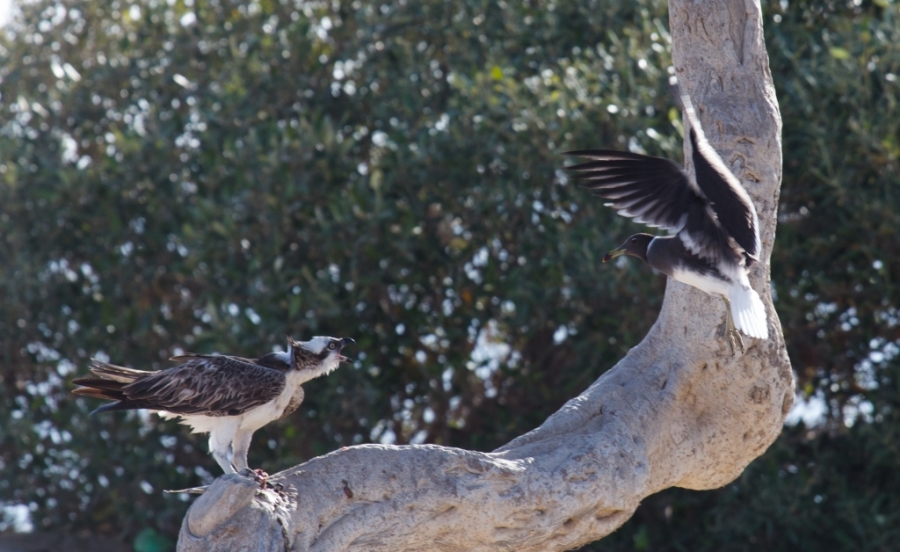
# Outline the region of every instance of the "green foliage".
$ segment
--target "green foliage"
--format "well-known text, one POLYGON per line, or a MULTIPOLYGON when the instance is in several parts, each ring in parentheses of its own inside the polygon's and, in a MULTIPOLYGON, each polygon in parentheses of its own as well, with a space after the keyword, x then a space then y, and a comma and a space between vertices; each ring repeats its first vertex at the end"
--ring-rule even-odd
POLYGON ((134 552, 165 552, 174 548, 175 544, 173 541, 161 535, 157 532, 150 528, 146 528, 139 532, 133 543, 134 552))
MULTIPOLYGON (((153 544, 176 534, 187 503, 160 490, 201 484, 218 473, 203 441, 175 424, 139 414, 87 415, 96 403, 72 397, 67 383, 94 355, 146 369, 160 368, 179 350, 256 355, 284 344, 281 336, 338 335, 357 339, 354 364, 307 385, 307 401, 291 419, 256 432, 249 462, 273 472, 342 446, 368 441, 429 442, 487 451, 530 429, 599 376, 645 334, 658 309, 664 284, 635 263, 602 267, 598 259, 633 229, 562 175, 562 150, 597 146, 628 148, 681 159, 681 144, 666 88, 670 61, 665 5, 661 0, 499 3, 419 1, 328 3, 282 1, 145 3, 41 0, 21 6, 25 13, 0 42, 0 286, 0 323, 4 416, 0 429, 0 497, 8 504, 33 504, 34 525, 124 534, 153 544)), ((767 11, 767 38, 785 123, 785 176, 773 278, 789 350, 807 396, 820 392, 831 408, 829 432, 791 431, 735 484, 715 493, 666 492, 648 500, 633 520, 595 549, 751 549, 829 537, 876 550, 892 521, 898 494, 891 470, 859 473, 861 466, 887 466, 897 461, 874 444, 896 447, 897 421, 889 399, 897 315, 890 275, 897 273, 893 182, 897 180, 900 55, 895 6, 772 5, 767 11), (824 520, 860 520, 853 530, 824 520)))

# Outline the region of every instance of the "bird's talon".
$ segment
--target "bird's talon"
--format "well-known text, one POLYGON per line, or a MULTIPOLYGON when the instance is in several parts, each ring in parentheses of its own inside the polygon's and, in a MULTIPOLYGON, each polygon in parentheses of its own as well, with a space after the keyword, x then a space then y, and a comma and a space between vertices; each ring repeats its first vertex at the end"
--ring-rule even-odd
POLYGON ((265 490, 267 487, 268 474, 261 469, 252 469, 248 467, 236 472, 241 476, 249 478, 255 481, 261 489, 265 490))
POLYGON ((741 354, 745 354, 745 349, 742 338, 738 330, 732 328, 727 330, 726 334, 731 350, 732 356, 737 356, 737 349, 736 344, 740 346, 741 354))

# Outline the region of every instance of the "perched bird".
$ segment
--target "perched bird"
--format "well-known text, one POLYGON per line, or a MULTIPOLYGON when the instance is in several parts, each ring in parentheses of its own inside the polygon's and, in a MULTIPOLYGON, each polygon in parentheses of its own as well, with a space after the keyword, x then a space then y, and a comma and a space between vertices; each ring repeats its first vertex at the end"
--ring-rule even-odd
POLYGON ((209 433, 209 450, 225 473, 248 472, 247 457, 252 435, 259 428, 296 410, 303 400, 304 394, 301 384, 334 370, 347 358, 341 355, 342 348, 355 341, 349 338, 315 337, 306 343, 288 338, 288 352, 273 352, 256 359, 248 359, 234 356, 185 354, 170 359, 180 364, 158 371, 143 371, 114 365, 92 359, 91 371, 96 377, 76 378, 73 383, 80 386, 72 391, 77 395, 116 401, 98 408, 91 413, 118 410, 145 409, 156 412, 163 418, 181 418, 181 423, 191 426, 193 433, 209 433))
POLYGON ((638 257, 657 270, 678 281, 723 298, 726 305, 726 335, 733 353, 737 342, 743 351, 744 345, 738 330, 751 337, 768 339, 767 319, 764 305, 749 283, 748 268, 758 257, 760 251, 759 224, 755 207, 747 193, 706 139, 688 96, 681 96, 682 106, 688 124, 695 178, 690 176, 677 164, 667 159, 611 150, 587 150, 567 152, 568 155, 589 159, 589 162, 567 167, 586 187, 602 198, 620 214, 650 226, 668 230, 671 235, 657 236, 641 233, 631 236, 618 248, 604 256, 603 263, 622 255, 638 257))

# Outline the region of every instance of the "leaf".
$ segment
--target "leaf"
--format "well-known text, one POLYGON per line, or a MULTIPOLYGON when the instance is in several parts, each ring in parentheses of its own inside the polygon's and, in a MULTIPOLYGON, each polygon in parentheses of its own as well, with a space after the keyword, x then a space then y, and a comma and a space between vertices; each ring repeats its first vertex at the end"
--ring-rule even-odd
POLYGON ((291 318, 295 317, 300 310, 302 303, 300 296, 295 295, 290 298, 289 305, 289 315, 291 318))
POLYGON ((836 59, 843 60, 850 58, 850 52, 843 48, 837 47, 833 47, 829 49, 830 55, 836 59))
POLYGON ((166 552, 174 548, 174 543, 169 539, 162 535, 152 528, 146 528, 139 532, 134 541, 133 545, 135 552, 166 552))

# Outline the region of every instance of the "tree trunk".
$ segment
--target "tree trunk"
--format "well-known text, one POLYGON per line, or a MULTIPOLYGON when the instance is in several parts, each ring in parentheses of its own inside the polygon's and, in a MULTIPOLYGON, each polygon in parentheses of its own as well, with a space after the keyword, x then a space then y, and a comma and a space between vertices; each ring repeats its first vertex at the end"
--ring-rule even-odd
POLYGON ((494 550, 540 551, 569 549, 602 538, 627 521, 644 497, 673 486, 699 490, 717 488, 733 480, 776 439, 793 399, 793 376, 770 295, 768 263, 774 241, 781 169, 780 119, 762 33, 761 11, 758 0, 669 0, 674 67, 683 90, 691 96, 709 140, 750 193, 760 215, 762 252, 750 278, 767 307, 770 340, 745 339, 747 352, 733 357, 723 334, 724 302, 669 279, 662 311, 646 338, 590 387, 537 428, 493 452, 482 453, 429 445, 405 446, 364 445, 341 449, 272 477, 287 493, 257 492, 255 484, 236 475, 220 477, 191 507, 182 526, 178 550, 297 550, 301 551, 494 550))

